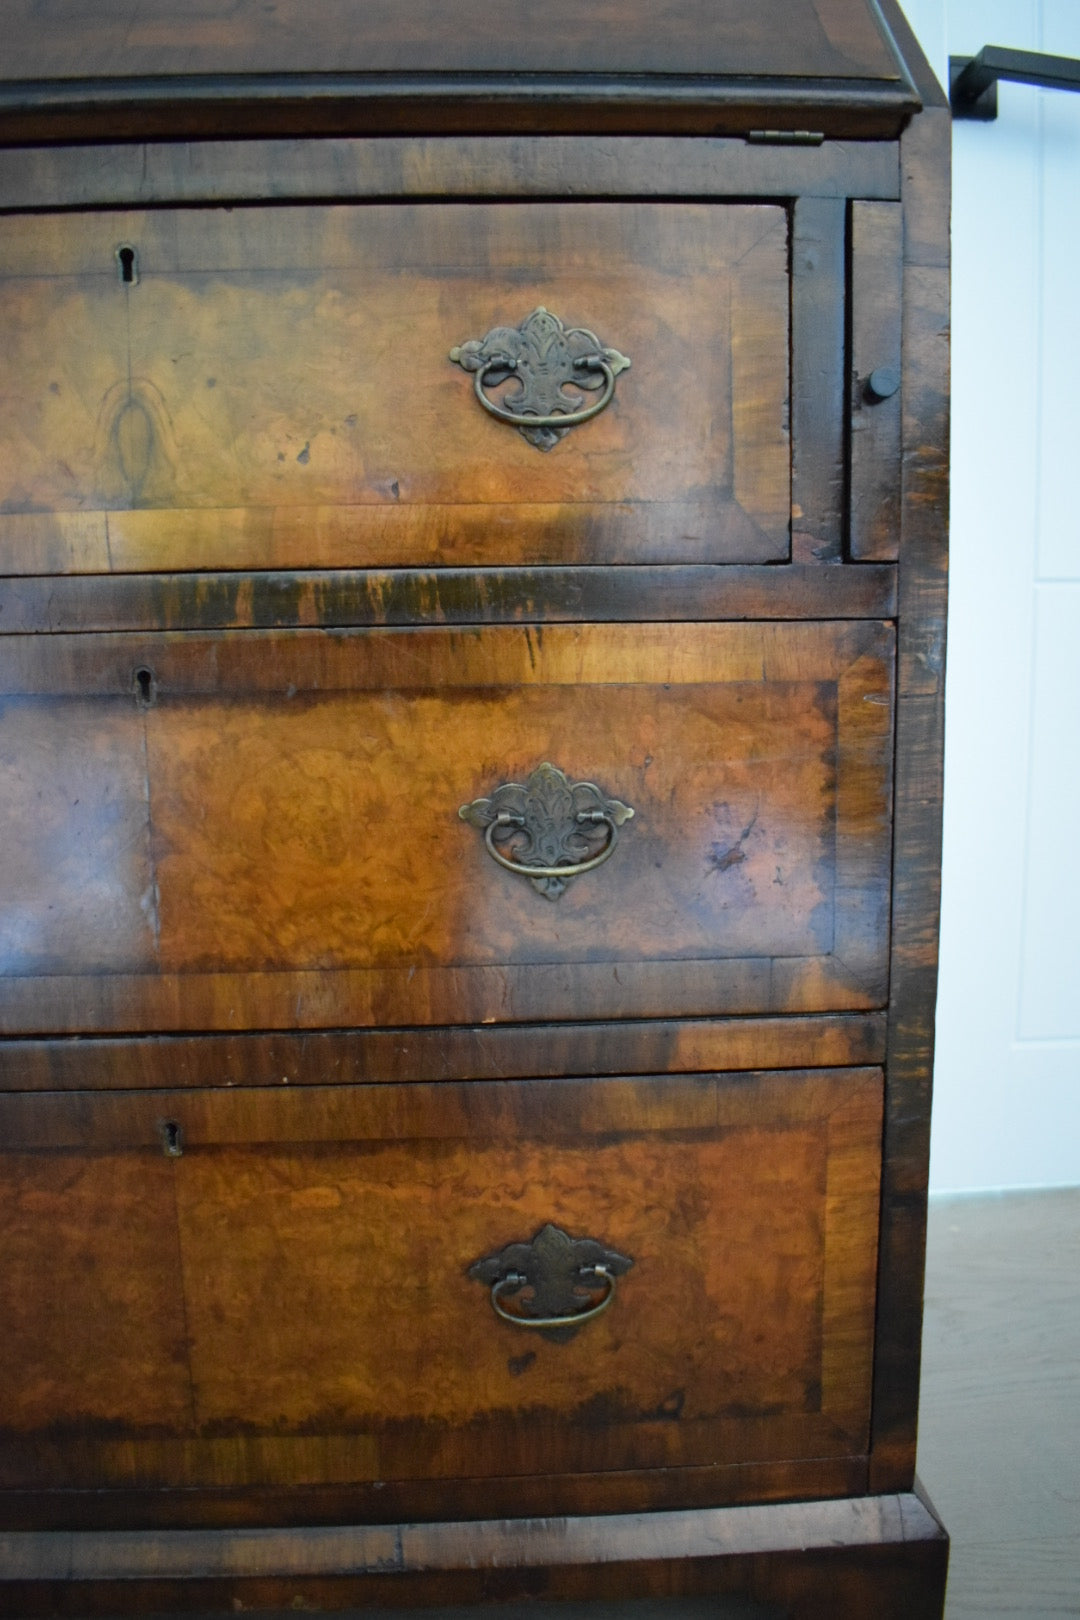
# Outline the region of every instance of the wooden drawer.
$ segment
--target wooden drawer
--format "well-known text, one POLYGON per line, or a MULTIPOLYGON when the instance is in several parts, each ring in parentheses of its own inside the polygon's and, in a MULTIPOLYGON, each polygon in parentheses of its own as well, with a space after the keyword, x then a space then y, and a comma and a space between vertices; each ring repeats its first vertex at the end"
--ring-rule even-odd
MULTIPOLYGON (((0 852, 0 888, 5 895, 0 1014, 5 1031, 300 1028, 853 1010, 882 1006, 886 995, 894 634, 887 623, 832 624, 609 625, 221 635, 7 637, 0 648, 2 807, 8 833, 0 852), (581 803, 620 801, 634 819, 595 827, 594 853, 619 836, 610 860, 571 881, 554 901, 491 858, 483 829, 461 821, 458 808, 525 781, 545 761, 600 791, 581 803)), ((520 843, 491 841, 495 852, 525 860, 520 843)))
MULTIPOLYGON (((6 573, 634 561, 774 561, 790 554, 788 211, 779 205, 538 204, 251 208, 240 218, 225 210, 19 218, 6 221, 0 260, 5 353, 0 409, 0 560, 6 573), (449 360, 450 351, 497 328, 517 328, 538 306, 630 359, 610 405, 545 452, 480 408, 471 375, 449 360), (135 254, 130 285, 118 278, 117 248, 135 254)), ((548 377, 556 350, 543 340, 517 376, 548 377)), ((515 389, 492 372, 488 396, 505 410, 515 389)), ((581 409, 603 392, 569 383, 581 409)))
MULTIPOLYGON (((2 1291, 22 1303, 0 1340, 1 1485, 235 1487, 759 1465, 859 1456, 867 1446, 877 1238, 882 1071, 868 1068, 725 1075, 0 1097, 2 1291), (614 1279, 610 1307, 567 1334, 499 1321, 488 1290, 508 1268, 538 1275, 519 1255, 479 1277, 469 1268, 547 1228, 604 1246, 614 1279)), ((511 1312, 529 1309, 527 1288, 495 1292, 511 1312)), ((585 1304, 600 1301, 595 1277, 585 1304)))

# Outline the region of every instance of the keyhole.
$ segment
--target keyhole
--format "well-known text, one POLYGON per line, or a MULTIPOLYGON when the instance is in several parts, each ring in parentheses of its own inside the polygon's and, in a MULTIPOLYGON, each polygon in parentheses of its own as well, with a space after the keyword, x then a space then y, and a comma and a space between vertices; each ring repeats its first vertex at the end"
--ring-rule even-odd
POLYGON ((171 1158, 177 1158, 183 1155, 184 1135, 181 1125, 177 1122, 172 1120, 164 1120, 158 1122, 158 1130, 164 1155, 171 1158))
POLYGON ((133 682, 137 705, 143 708, 152 707, 156 701, 157 691, 156 679, 152 670, 148 667, 144 666, 135 669, 133 682))
POLYGON ((131 244, 120 244, 115 251, 115 256, 117 264, 119 281, 127 285, 135 285, 138 281, 138 258, 136 249, 131 244))

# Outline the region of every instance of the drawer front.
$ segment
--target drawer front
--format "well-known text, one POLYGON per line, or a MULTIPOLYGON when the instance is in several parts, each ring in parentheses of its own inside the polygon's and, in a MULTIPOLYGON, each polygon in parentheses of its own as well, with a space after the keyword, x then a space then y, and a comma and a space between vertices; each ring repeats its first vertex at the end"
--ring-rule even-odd
POLYGON ((21 218, 7 222, 0 252, 0 294, 5 340, 0 406, 0 557, 5 573, 424 565, 781 560, 789 555, 788 334, 787 210, 775 205, 540 204, 314 207, 21 218), (476 393, 512 416, 517 393, 529 415, 588 411, 607 396, 599 367, 557 368, 563 342, 548 322, 517 330, 539 308, 585 338, 567 338, 571 360, 596 344, 631 362, 610 379, 613 397, 603 410, 541 447, 483 407, 476 393), (451 352, 502 329, 490 352, 515 344, 516 381, 494 365, 481 375, 451 362, 451 352))
POLYGON ((0 1098, 4 1144, 2 1288, 13 1308, 0 1347, 5 1485, 251 1485, 613 1471, 851 1456, 865 1451, 870 1389, 882 1087, 880 1069, 652 1078, 0 1098), (543 1309, 548 1327, 506 1320, 543 1309))
POLYGON ((892 719, 892 628, 881 623, 585 626, 203 636, 6 638, 0 651, 3 811, 0 1016, 7 1031, 274 1028, 501 1022, 536 1019, 860 1010, 882 1005, 886 994, 892 719))

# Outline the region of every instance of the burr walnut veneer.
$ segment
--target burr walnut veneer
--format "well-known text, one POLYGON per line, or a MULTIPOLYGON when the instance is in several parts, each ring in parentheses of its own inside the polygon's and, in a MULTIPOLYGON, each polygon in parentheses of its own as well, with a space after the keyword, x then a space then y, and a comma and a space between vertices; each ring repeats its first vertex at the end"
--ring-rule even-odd
POLYGON ((0 1602, 21 1615, 349 1607, 507 1613, 575 1600, 696 1620, 733 1600, 790 1620, 933 1620, 941 1613, 947 1538, 913 1481, 935 955, 943 656, 947 110, 898 11, 866 0, 517 5, 146 1, 127 7, 12 5, 0 89, 0 1141, 0 1602))

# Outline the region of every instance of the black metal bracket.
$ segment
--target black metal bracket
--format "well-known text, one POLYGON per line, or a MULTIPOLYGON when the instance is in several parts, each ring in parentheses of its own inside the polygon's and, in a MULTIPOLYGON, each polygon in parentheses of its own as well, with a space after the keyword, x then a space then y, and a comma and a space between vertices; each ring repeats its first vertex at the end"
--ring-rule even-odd
POLYGON ((1080 60, 1052 55, 987 45, 975 57, 949 56, 950 101, 954 119, 991 121, 997 118, 997 81, 1001 80, 1050 88, 1080 91, 1080 60))

